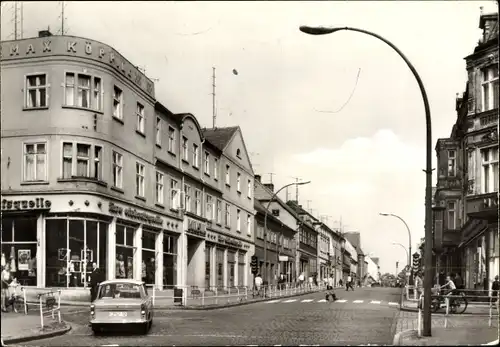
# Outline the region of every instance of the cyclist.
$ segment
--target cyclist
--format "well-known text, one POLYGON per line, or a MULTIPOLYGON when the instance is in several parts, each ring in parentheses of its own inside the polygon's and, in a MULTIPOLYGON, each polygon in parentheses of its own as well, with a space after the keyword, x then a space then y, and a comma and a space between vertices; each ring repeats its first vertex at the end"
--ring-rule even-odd
MULTIPOLYGON (((446 278, 446 283, 439 288, 441 289, 445 289, 442 294, 449 297, 456 293, 456 286, 452 279, 450 275, 449 274, 446 278)), ((454 301, 452 298, 450 301, 450 306, 454 301)))

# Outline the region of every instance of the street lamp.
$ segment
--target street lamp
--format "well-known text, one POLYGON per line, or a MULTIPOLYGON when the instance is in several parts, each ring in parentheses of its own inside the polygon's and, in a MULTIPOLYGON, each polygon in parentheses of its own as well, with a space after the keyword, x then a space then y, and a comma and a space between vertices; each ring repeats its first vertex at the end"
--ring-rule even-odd
POLYGON ((379 215, 384 216, 389 216, 397 218, 404 223, 408 232, 409 242, 409 246, 407 250, 405 247, 405 249, 407 253, 408 265, 411 266, 411 261, 410 257, 411 253, 411 244, 412 246, 411 239, 411 233, 409 228, 406 222, 400 217, 394 214, 386 213, 379 213, 379 215))
MULTIPOLYGON (((405 251, 407 255, 407 258, 409 261, 410 257, 409 259, 409 254, 408 250, 404 245, 400 243, 392 242, 392 245, 398 245, 402 247, 405 251)), ((410 265, 412 264, 408 263, 408 267, 412 266, 410 265)))
POLYGON ((430 304, 432 276, 432 238, 433 240, 432 226, 432 137, 431 114, 427 95, 422 81, 418 73, 412 64, 400 50, 396 46, 386 39, 379 35, 372 32, 357 28, 347 27, 333 28, 317 27, 301 26, 300 30, 305 33, 313 35, 321 35, 328 34, 343 30, 359 32, 376 38, 384 42, 398 53, 412 72, 418 84, 424 104, 426 125, 426 168, 424 171, 426 175, 425 204, 425 264, 424 287, 424 313, 423 336, 431 336, 431 317, 430 304))
POLYGON ((276 191, 270 199, 267 205, 265 210, 264 223, 264 268, 265 272, 264 277, 266 280, 268 275, 267 270, 267 218, 269 209, 271 204, 275 198, 278 194, 280 192, 287 187, 295 185, 295 186, 304 185, 311 183, 311 181, 306 181, 308 182, 296 182, 288 184, 282 187, 277 191, 276 191))

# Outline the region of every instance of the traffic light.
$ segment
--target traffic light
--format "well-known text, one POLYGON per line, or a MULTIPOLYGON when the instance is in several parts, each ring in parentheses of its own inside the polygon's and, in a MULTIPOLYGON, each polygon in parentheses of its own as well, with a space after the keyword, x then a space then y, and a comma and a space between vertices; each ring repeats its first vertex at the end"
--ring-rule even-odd
POLYGON ((251 258, 251 270, 253 275, 257 274, 259 269, 258 268, 258 257, 254 255, 251 258))
POLYGON ((414 274, 418 273, 420 271, 421 267, 421 259, 419 254, 418 253, 414 253, 413 256, 413 270, 414 274))

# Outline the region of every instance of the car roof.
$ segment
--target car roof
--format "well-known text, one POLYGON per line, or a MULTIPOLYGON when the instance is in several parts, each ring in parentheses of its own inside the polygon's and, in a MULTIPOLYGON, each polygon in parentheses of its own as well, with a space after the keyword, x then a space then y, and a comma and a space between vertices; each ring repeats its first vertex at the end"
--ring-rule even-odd
POLYGON ((113 279, 111 280, 107 280, 100 283, 100 285, 114 284, 121 283, 128 283, 136 285, 140 285, 144 284, 144 281, 137 280, 131 279, 113 279))

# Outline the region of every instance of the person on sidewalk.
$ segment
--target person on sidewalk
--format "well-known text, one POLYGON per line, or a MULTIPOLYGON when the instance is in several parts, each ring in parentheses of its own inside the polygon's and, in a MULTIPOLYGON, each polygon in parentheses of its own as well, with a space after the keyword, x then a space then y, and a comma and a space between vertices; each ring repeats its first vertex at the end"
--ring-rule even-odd
POLYGON ((263 280, 260 274, 257 274, 255 277, 254 282, 257 293, 257 295, 260 295, 261 293, 261 288, 263 281, 263 280))
POLYGON ((453 282, 454 282, 457 289, 460 290, 464 289, 463 282, 461 277, 459 273, 456 273, 454 279, 453 277, 453 282))
POLYGON ((1 280, 1 308, 2 312, 7 312, 6 307, 6 301, 8 300, 9 296, 9 285, 11 280, 11 276, 9 267, 9 263, 2 267, 1 280))
POLYGON ((347 277, 346 286, 346 291, 348 291, 350 287, 352 290, 353 291, 354 291, 353 284, 352 285, 352 280, 351 276, 349 276, 347 277))
POLYGON ((93 302, 96 298, 99 284, 101 281, 100 271, 95 262, 91 265, 93 266, 93 270, 91 274, 90 275, 90 284, 91 302, 93 302))
POLYGON ((499 276, 497 275, 494 280, 491 287, 492 291, 492 303, 496 303, 497 311, 499 308, 499 301, 498 299, 500 287, 499 276))

